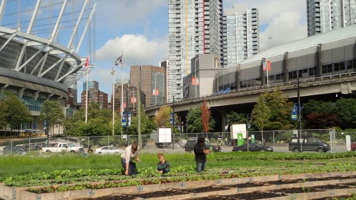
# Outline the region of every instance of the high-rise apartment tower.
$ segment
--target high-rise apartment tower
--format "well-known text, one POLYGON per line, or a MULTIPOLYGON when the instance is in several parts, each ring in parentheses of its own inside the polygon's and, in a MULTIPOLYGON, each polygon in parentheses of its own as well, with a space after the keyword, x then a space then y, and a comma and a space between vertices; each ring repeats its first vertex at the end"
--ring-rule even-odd
POLYGON ((324 33, 337 29, 353 25, 356 25, 356 0, 307 0, 307 4, 308 36, 324 33))
POLYGON ((220 56, 222 55, 222 44, 221 46, 222 36, 223 0, 169 0, 169 65, 167 68, 168 84, 169 88, 167 88, 168 94, 167 101, 172 103, 174 95, 175 100, 183 100, 183 77, 190 73, 191 59, 198 54, 212 54, 220 56))
POLYGON ((240 62, 258 53, 259 51, 259 14, 257 8, 248 9, 246 4, 234 4, 233 8, 224 10, 223 31, 223 43, 224 67, 231 67, 236 66, 240 62))

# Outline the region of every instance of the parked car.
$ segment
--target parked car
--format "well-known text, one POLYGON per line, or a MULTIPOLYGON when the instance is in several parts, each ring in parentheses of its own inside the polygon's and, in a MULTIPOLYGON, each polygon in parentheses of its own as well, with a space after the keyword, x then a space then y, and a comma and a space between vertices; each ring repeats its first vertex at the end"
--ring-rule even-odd
POLYGON ((356 151, 356 142, 352 143, 351 144, 351 151, 356 151))
POLYGON ((42 147, 46 145, 43 143, 34 143, 29 145, 27 144, 23 146, 23 147, 25 151, 35 151, 42 150, 42 147))
MULTIPOLYGON (((317 138, 313 137, 306 137, 300 139, 301 151, 311 151, 322 152, 326 152, 330 150, 330 145, 324 142, 317 138)), ((289 143, 289 151, 298 152, 298 138, 294 137, 293 137, 289 143)))
POLYGON ((264 146, 259 144, 251 143, 249 144, 245 144, 238 146, 233 147, 232 151, 249 151, 253 152, 258 151, 266 151, 273 152, 273 148, 269 146, 264 146))
POLYGON ((3 149, 4 154, 15 154, 22 155, 26 154, 26 152, 22 147, 18 146, 12 146, 12 149, 11 146, 7 146, 3 148, 3 149))
POLYGON ((125 151, 120 149, 115 149, 114 147, 110 146, 104 146, 102 147, 101 147, 97 149, 96 149, 94 153, 97 154, 121 154, 125 151))
POLYGON ((75 145, 71 143, 50 143, 48 147, 42 147, 42 151, 45 152, 69 152, 76 153, 83 152, 83 147, 75 145))
MULTIPOLYGON (((188 139, 184 147, 185 151, 190 152, 194 150, 194 146, 197 142, 197 139, 195 138, 193 139, 188 139)), ((207 140, 205 140, 205 146, 215 152, 219 152, 221 151, 221 147, 219 146, 211 145, 209 141, 207 140)))

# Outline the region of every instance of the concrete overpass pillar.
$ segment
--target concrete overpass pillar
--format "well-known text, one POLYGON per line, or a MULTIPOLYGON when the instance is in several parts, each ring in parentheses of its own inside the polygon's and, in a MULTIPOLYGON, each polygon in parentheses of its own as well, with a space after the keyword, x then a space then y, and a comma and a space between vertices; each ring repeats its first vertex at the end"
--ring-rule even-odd
POLYGON ((261 84, 262 86, 266 85, 265 72, 264 74, 263 67, 263 63, 266 58, 262 58, 261 60, 260 69, 260 74, 261 84))
POLYGON ((317 69, 316 68, 316 73, 315 77, 321 77, 322 75, 322 64, 323 66, 322 59, 322 44, 318 44, 317 46, 317 50, 315 56, 315 65, 317 69))
POLYGON ((225 110, 217 108, 213 108, 215 109, 211 109, 211 115, 214 119, 216 123, 214 129, 217 132, 224 132, 225 130, 225 128, 228 123, 227 116, 227 112, 225 110))
POLYGON ((285 82, 289 81, 288 72, 288 52, 285 52, 283 58, 282 66, 283 72, 283 78, 284 82, 285 82))

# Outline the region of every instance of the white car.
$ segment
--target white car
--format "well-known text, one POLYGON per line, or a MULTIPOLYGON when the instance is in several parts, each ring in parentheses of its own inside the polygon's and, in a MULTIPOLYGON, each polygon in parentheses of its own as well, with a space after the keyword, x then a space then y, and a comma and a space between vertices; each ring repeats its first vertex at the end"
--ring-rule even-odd
POLYGON ((95 150, 95 154, 121 154, 125 151, 124 150, 118 149, 113 148, 115 147, 109 146, 104 146, 102 147, 101 147, 95 150))

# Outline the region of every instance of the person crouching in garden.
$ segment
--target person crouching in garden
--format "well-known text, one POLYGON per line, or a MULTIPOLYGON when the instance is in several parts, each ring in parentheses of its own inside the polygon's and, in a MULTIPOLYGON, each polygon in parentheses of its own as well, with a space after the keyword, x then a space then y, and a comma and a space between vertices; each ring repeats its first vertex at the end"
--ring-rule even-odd
POLYGON ((165 159, 163 153, 158 153, 159 163, 157 165, 157 169, 159 173, 164 174, 168 173, 170 170, 169 162, 166 160, 165 159))
POLYGON ((136 175, 137 173, 136 163, 132 161, 135 161, 133 160, 140 161, 139 157, 138 156, 138 146, 136 142, 133 142, 133 143, 124 149, 126 150, 122 153, 121 158, 121 162, 123 167, 125 171, 125 175, 136 175))
POLYGON ((206 155, 210 153, 210 152, 209 148, 206 147, 205 142, 205 138, 203 137, 199 137, 196 144, 195 143, 194 149, 196 165, 196 169, 198 173, 200 173, 205 170, 206 163, 207 159, 206 160, 206 155))

